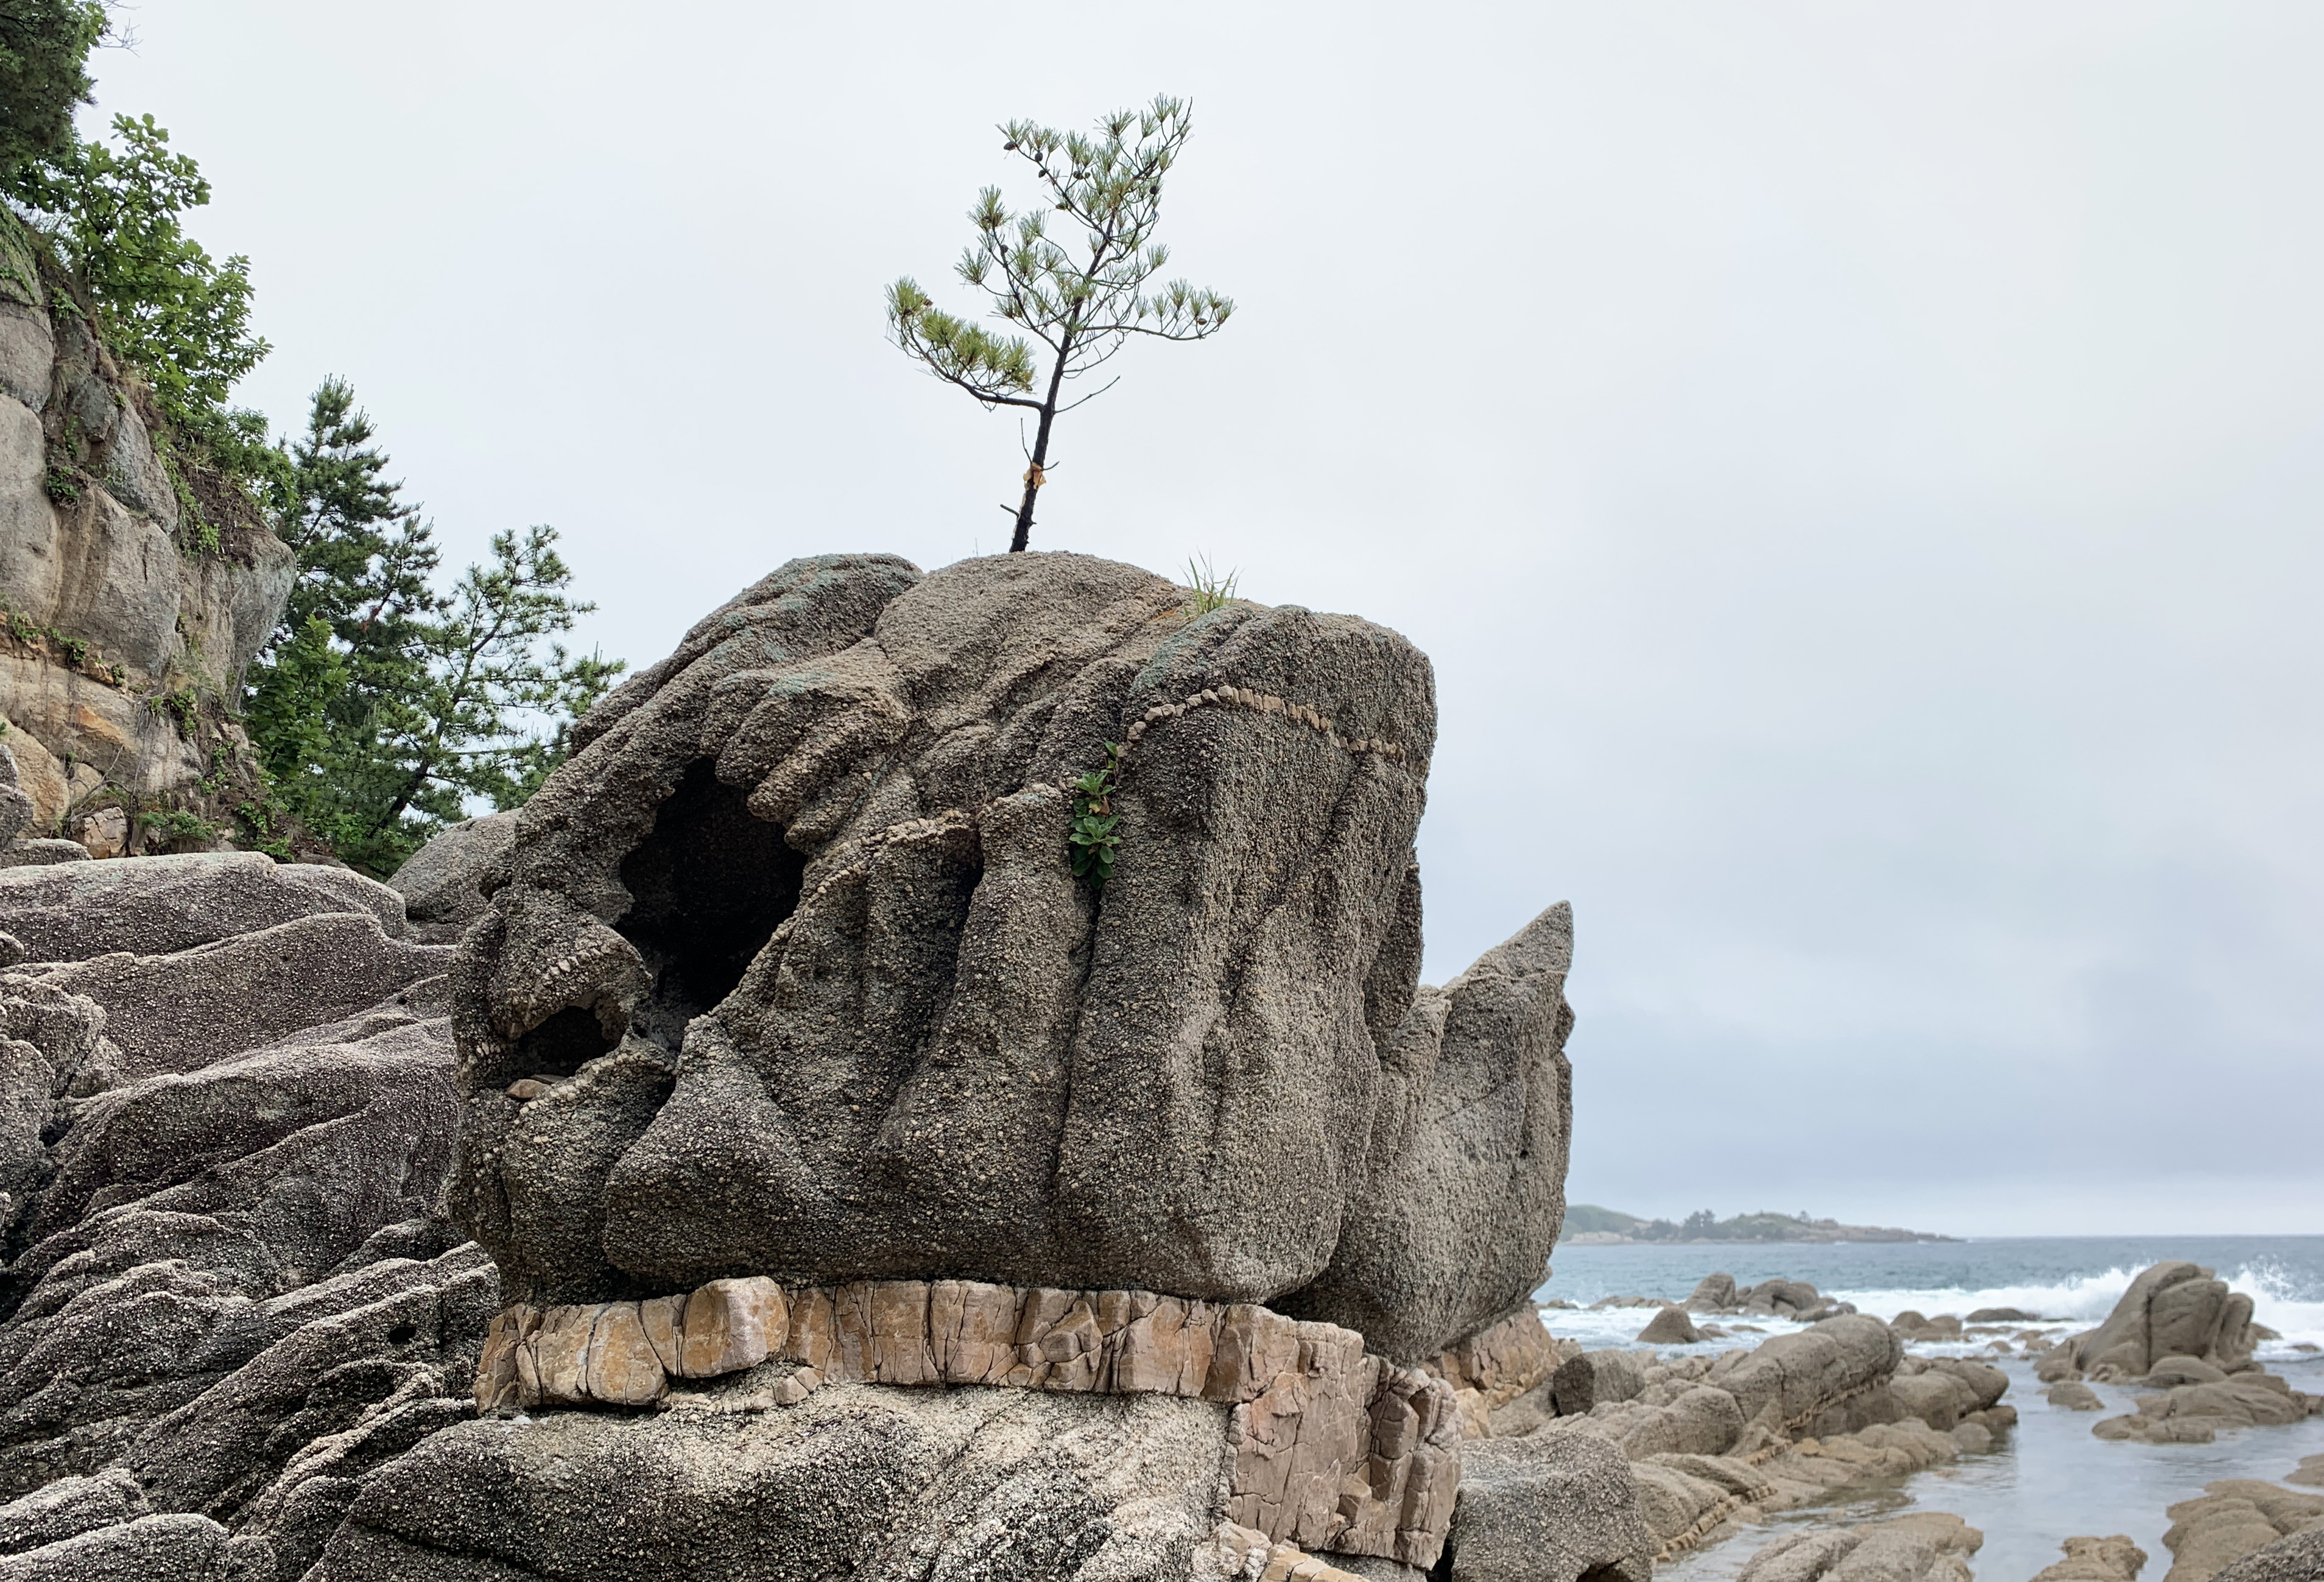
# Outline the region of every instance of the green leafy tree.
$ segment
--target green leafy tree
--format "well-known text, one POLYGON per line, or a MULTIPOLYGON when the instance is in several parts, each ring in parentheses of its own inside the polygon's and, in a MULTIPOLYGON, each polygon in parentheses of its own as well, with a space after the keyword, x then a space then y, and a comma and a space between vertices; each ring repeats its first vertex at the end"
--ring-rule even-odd
POLYGON ((46 235, 60 260, 87 290, 107 345, 147 381, 164 413, 179 427, 231 450, 263 437, 263 419, 230 422, 226 407, 231 390, 271 349, 248 328, 253 297, 247 259, 237 253, 220 262, 184 232, 181 215, 209 201, 210 187, 192 158, 169 152, 169 133, 148 116, 119 116, 111 123, 119 148, 99 142, 71 142, 44 161, 24 166, 7 179, 8 194, 46 235))
POLYGON ((66 150, 74 141, 73 111, 89 99, 92 84, 86 69, 87 56, 107 31, 106 9, 96 0, 0 0, 0 179, 66 150))
POLYGON ((988 409, 1016 408, 1035 414, 1036 426, 1010 548, 1027 548, 1037 495, 1045 483, 1054 419, 1102 391, 1060 406, 1067 384, 1107 363, 1133 336, 1188 342, 1215 334, 1232 312, 1232 300, 1180 280, 1148 290, 1168 260, 1167 248, 1155 240, 1163 182, 1191 132, 1191 108, 1182 101, 1158 96, 1145 111, 1117 111, 1103 117, 1094 138, 1016 120, 1001 125, 1005 148, 1031 164, 1043 196, 1038 206, 1012 215, 999 188, 984 188, 969 216, 976 235, 956 267, 962 281, 988 293, 993 315, 1022 333, 1000 335, 940 310, 910 276, 898 280, 886 293, 890 332, 897 344, 939 378, 967 391, 988 409), (1048 235, 1054 214, 1084 229, 1078 251, 1048 235))

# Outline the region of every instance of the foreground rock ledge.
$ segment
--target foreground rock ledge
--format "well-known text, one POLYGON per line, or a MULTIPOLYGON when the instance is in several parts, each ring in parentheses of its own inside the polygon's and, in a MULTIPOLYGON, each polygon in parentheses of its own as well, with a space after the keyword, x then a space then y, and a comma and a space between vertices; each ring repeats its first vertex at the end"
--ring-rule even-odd
POLYGON ((1362 1336, 1333 1325, 1293 1320, 1250 1303, 1227 1306, 1142 1292, 1021 1289, 970 1282, 875 1282, 788 1289, 768 1277, 715 1280, 685 1295, 545 1309, 513 1305, 493 1320, 475 1377, 480 1411, 586 1405, 742 1411, 794 1407, 827 1384, 982 1385, 1074 1393, 1171 1395, 1227 1406, 1228 1521, 1277 1541, 1432 1567, 1440 1554, 1460 1480, 1463 1416, 1455 1389, 1478 1400, 1508 1399, 1547 1379, 1559 1357, 1530 1305, 1436 1361, 1452 1379, 1366 1354, 1362 1336), (748 1371, 752 1387, 715 1399, 671 1390, 670 1381, 724 1378, 748 1371))

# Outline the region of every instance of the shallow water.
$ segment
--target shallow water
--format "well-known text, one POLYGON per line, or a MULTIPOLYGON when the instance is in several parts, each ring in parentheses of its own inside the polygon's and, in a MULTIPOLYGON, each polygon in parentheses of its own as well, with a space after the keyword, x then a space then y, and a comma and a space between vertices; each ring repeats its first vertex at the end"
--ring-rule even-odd
MULTIPOLYGON (((2324 1394, 2324 1356, 2294 1347, 2324 1344, 2324 1237, 2301 1237, 2016 1238, 1954 1244, 1560 1248, 1541 1297, 1584 1302, 1618 1293, 1683 1299, 1703 1275, 1721 1269, 1746 1284, 1774 1276, 1804 1280, 1885 1319, 1911 1307, 1927 1315, 2006 1305, 2043 1313, 2052 1323, 2007 1327, 2073 1333, 2100 1321, 2138 1270, 2168 1257, 2209 1265, 2254 1299, 2260 1321, 2283 1333, 2260 1357, 2298 1391, 2324 1394)), ((2051 1408, 2026 1359, 1990 1355, 1978 1340, 1911 1347, 1916 1354, 1981 1356, 2005 1368, 2020 1421, 1992 1452, 1973 1456, 1823 1505, 1794 1510, 1656 1569, 1674 1582, 1722 1582, 1772 1538, 1802 1523, 1868 1519, 1914 1508, 1954 1512, 1986 1534, 1972 1567, 1983 1582, 2022 1582, 2057 1559, 2061 1540, 2078 1534, 2126 1533, 2149 1552, 2148 1582, 2168 1570, 2164 1508, 2222 1477, 2282 1478, 2304 1456, 2324 1452, 2324 1419, 2225 1434, 2210 1446, 2151 1446, 2098 1440, 2089 1430, 2098 1419, 2130 1410, 2137 1390, 2099 1384, 2107 1412, 2076 1413, 2051 1408)), ((1630 1345, 1650 1311, 1611 1309, 1545 1313, 1551 1331, 1595 1346, 1630 1345)), ((1660 1352, 1718 1351, 1798 1327, 1756 1319, 1762 1331, 1660 1352)))

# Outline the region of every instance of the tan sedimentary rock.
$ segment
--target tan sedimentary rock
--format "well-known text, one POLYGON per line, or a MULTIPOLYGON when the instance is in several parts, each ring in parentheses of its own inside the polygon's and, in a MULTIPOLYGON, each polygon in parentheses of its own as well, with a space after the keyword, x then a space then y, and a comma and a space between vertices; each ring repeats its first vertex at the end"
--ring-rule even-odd
POLYGON ((614 1302, 602 1306, 590 1330, 586 1353, 584 1384, 589 1398, 612 1404, 639 1406, 651 1403, 667 1392, 667 1375, 650 1338, 636 1302, 614 1302))
MULTIPOLYGON (((475 1379, 478 1408, 662 1404, 673 1410, 759 1411, 796 1404, 824 1382, 899 1385, 973 1384, 1101 1393, 1165 1393, 1234 1404, 1229 1518, 1274 1545, 1371 1555, 1426 1568, 1438 1559, 1458 1488, 1462 1415, 1449 1381, 1366 1353, 1362 1335, 1332 1324, 1294 1320, 1255 1304, 1220 1305, 1145 1292, 1019 1288, 968 1281, 878 1281, 791 1289, 758 1277, 712 1281, 684 1295, 540 1309, 512 1305, 493 1320, 475 1379), (773 1358, 794 1366, 779 1377, 717 1397, 670 1391, 670 1381, 735 1375, 773 1358)), ((1528 1310, 1448 1353, 1440 1362, 1509 1395, 1553 1372, 1559 1355, 1528 1310)))
POLYGON ((1456 1392, 1475 1389, 1488 1410, 1506 1404, 1554 1375, 1562 1363, 1582 1352, 1577 1342, 1554 1340, 1544 1326, 1538 1307, 1529 1301, 1438 1355, 1429 1368, 1452 1384, 1456 1392))
POLYGON ((788 1305, 781 1287, 770 1278, 713 1280, 686 1297, 678 1341, 678 1365, 670 1371, 690 1378, 714 1377, 753 1366, 781 1347, 788 1334, 788 1305))
POLYGON ((2125 1534, 2106 1537, 2084 1536, 2068 1538, 2060 1545, 2065 1557, 2037 1574, 2032 1582, 2134 1582, 2149 1559, 2146 1553, 2125 1534))

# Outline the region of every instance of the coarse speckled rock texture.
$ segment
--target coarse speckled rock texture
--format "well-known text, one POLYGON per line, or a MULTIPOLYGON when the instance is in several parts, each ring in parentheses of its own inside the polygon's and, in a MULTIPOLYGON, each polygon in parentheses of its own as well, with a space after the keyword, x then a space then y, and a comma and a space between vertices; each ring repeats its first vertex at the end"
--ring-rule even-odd
POLYGON ((450 951, 407 943, 400 897, 342 870, 279 868, 262 856, 124 859, 0 878, 0 917, 40 949, 11 948, 0 978, 0 1494, 22 1496, 0 1509, 0 1577, 288 1580, 306 1569, 372 1470, 463 1415, 499 1285, 488 1258, 440 1212, 458 1113, 442 970, 450 951))
POLYGON ((1412 846, 1435 727, 1430 667, 1404 639, 1358 619, 1236 603, 1197 618, 1181 589, 1137 568, 1066 553, 972 559, 926 577, 892 556, 830 556, 791 563, 727 604, 590 715, 577 752, 520 813, 505 878, 461 943, 454 1000, 466 1099, 455 1203, 518 1299, 546 1304, 669 1292, 729 1274, 813 1281, 938 1276, 1259 1302, 1360 1330, 1386 1356, 1421 1359, 1507 1311, 1538 1283, 1559 1224, 1571 1108, 1563 989, 1572 925, 1558 906, 1440 992, 1419 987, 1420 897, 1412 846), (1119 864, 1101 897, 1068 870, 1069 782, 1102 764, 1105 742, 1123 742, 1119 864))
POLYGON ((2236 1560, 2214 1574, 2213 1582, 2318 1582, 2324 1577, 2324 1523, 2267 1544, 2236 1560))
POLYGON ((29 962, 72 962, 116 952, 149 956, 186 951, 319 914, 369 914, 390 939, 409 938, 402 898, 387 888, 344 868, 279 863, 257 852, 205 852, 0 871, 0 927, 22 941, 29 962))
POLYGON ((1657 1543, 1640 1513, 1638 1489, 1627 1459, 1617 1447, 1593 1435, 1568 1433, 1476 1442, 1464 1449, 1462 1489, 1446 1549, 1450 1576, 1461 1582, 1572 1582, 1588 1576, 1603 1582, 1650 1582, 1657 1543))
POLYGON ((1056 1397, 1022 1390, 920 1391, 834 1384, 788 1411, 735 1415, 668 1414, 645 1420, 573 1412, 530 1421, 480 1420, 436 1435, 374 1478, 325 1550, 313 1582, 506 1582, 520 1577, 604 1582, 696 1576, 742 1582, 802 1582, 836 1576, 954 1577, 967 1582, 1060 1582, 1070 1577, 1181 1582, 1213 1529, 1226 1445, 1224 1406, 1165 1396, 1056 1397))
POLYGON ((451 943, 487 908, 489 893, 504 878, 518 814, 510 810, 448 824, 401 865, 387 884, 403 897, 406 916, 421 943, 451 943))

